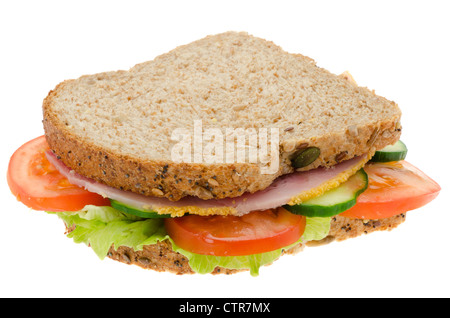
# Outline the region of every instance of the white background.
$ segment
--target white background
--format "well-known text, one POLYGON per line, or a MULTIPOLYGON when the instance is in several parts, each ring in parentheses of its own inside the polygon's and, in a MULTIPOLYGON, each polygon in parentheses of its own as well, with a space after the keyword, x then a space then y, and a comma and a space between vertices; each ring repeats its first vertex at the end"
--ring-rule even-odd
POLYGON ((447 201, 449 193, 449 130, 450 42, 449 1, 240 1, 1 1, 0 8, 1 165, 0 258, 0 297, 345 297, 450 297, 450 213, 447 201), (258 278, 251 277, 247 272, 229 276, 196 275, 184 276, 148 271, 109 260, 100 261, 90 249, 65 237, 63 224, 57 217, 30 210, 15 200, 6 185, 6 173, 9 157, 21 144, 43 133, 41 107, 43 99, 59 82, 86 74, 119 69, 128 69, 137 63, 149 60, 175 47, 212 34, 230 30, 243 31, 273 41, 289 52, 300 53, 314 58, 318 65, 338 74, 348 69, 357 82, 398 103, 403 113, 403 140, 409 148, 408 160, 436 180, 443 187, 439 197, 429 205, 408 214, 407 221, 394 231, 376 233, 339 243, 317 248, 310 248, 295 256, 285 256, 271 266, 262 268, 258 278))

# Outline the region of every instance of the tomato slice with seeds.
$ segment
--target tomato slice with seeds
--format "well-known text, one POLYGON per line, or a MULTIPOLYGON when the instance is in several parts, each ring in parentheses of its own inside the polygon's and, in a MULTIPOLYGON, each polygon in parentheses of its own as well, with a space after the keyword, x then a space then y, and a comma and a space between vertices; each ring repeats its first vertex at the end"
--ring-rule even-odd
POLYGON ((49 149, 45 136, 41 136, 26 143, 14 152, 10 160, 7 173, 7 181, 11 191, 17 198, 20 201, 30 208, 37 210, 42 210, 54 212, 71 211, 76 211, 81 209, 86 205, 90 204, 99 206, 110 205, 109 200, 97 194, 88 191, 72 184, 50 164, 45 155, 45 151, 49 149))
POLYGON ((198 254, 220 256, 236 256, 256 254, 272 251, 285 247, 299 240, 305 230, 306 222, 306 217, 293 214, 281 208, 262 211, 254 211, 242 216, 210 216, 188 215, 175 218, 165 219, 166 229, 169 235, 178 246, 188 251, 198 254))
POLYGON ((364 168, 369 178, 369 184, 367 189, 358 197, 356 205, 344 212, 340 214, 342 216, 361 219, 378 219, 391 217, 423 206, 436 198, 441 189, 437 183, 417 168, 405 160, 401 161, 381 163, 373 163, 367 164, 364 168))

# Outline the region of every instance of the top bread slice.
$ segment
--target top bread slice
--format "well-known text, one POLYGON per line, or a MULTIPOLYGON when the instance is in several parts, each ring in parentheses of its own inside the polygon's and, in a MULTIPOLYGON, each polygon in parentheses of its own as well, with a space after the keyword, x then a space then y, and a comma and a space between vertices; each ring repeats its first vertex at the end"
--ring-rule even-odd
POLYGON ((401 112, 395 103, 377 95, 371 90, 357 85, 343 76, 337 76, 320 67, 311 59, 302 55, 287 53, 273 43, 242 32, 227 32, 210 36, 177 48, 150 61, 136 65, 129 70, 100 73, 64 81, 48 94, 43 103, 43 121, 46 137, 51 149, 65 164, 80 174, 116 188, 176 200, 186 196, 194 196, 204 199, 232 197, 264 189, 281 175, 293 172, 292 161, 300 148, 317 147, 321 153, 314 162, 301 170, 308 170, 321 166, 330 167, 341 161, 382 148, 399 140, 401 128, 400 123, 401 112), (171 148, 178 142, 170 137, 176 128, 184 128, 193 133, 194 120, 201 120, 203 129, 212 128, 279 128, 279 169, 274 174, 261 174, 261 163, 185 163, 172 161, 171 148))

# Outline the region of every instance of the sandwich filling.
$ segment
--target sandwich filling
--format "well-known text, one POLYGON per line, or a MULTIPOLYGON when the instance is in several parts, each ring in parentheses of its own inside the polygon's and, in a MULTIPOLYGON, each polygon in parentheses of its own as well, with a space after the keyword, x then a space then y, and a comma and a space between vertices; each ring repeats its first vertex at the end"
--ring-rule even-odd
POLYGON ((100 183, 80 175, 63 164, 50 150, 45 153, 48 160, 59 172, 67 178, 70 183, 84 188, 89 191, 120 202, 132 208, 145 212, 152 212, 173 217, 179 217, 187 213, 205 216, 210 215, 235 215, 240 216, 258 210, 274 209, 284 205, 296 205, 321 195, 346 181, 366 164, 371 157, 369 154, 363 155, 341 163, 329 169, 319 168, 308 171, 295 173, 280 177, 266 189, 253 193, 247 193, 235 198, 216 199, 204 200, 194 197, 186 197, 178 201, 171 201, 165 198, 151 197, 117 189, 100 183))
POLYGON ((105 186, 77 174, 61 163, 49 150, 44 135, 23 145, 11 157, 7 177, 11 191, 20 201, 35 210, 43 210, 57 215, 65 222, 69 235, 75 242, 88 244, 100 258, 106 257, 111 249, 126 246, 136 251, 142 250, 146 246, 169 240, 174 251, 187 257, 192 270, 199 273, 209 273, 218 267, 230 269, 248 269, 252 275, 257 275, 261 266, 271 263, 285 252, 311 241, 320 241, 328 235, 332 218, 338 215, 356 219, 373 220, 387 218, 421 207, 435 198, 440 190, 439 185, 419 170, 404 160, 406 149, 402 151, 390 148, 346 161, 329 170, 319 168, 305 172, 298 172, 282 177, 265 190, 233 199, 205 200, 189 198, 175 202, 160 198, 152 198, 105 186))

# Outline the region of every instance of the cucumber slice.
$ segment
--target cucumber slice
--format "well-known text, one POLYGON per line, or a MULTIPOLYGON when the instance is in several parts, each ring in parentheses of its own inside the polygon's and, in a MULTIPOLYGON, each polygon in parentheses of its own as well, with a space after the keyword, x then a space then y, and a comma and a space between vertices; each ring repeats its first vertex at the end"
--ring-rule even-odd
POLYGON ((169 218, 172 217, 168 214, 159 214, 156 212, 152 211, 140 210, 134 207, 132 207, 118 201, 110 199, 111 205, 114 208, 123 212, 131 214, 139 217, 146 218, 169 218))
POLYGON ((355 174, 337 188, 330 190, 318 197, 306 201, 298 205, 284 205, 283 207, 294 214, 298 214, 310 217, 331 217, 347 210, 356 204, 356 200, 359 195, 366 190, 368 183, 368 177, 366 173, 362 168, 355 174))
POLYGON ((395 144, 387 146, 381 150, 375 152, 374 156, 371 159, 372 162, 386 162, 397 161, 402 160, 406 158, 407 151, 407 147, 406 146, 403 142, 399 140, 395 144))

